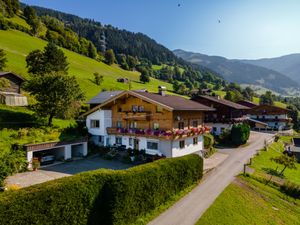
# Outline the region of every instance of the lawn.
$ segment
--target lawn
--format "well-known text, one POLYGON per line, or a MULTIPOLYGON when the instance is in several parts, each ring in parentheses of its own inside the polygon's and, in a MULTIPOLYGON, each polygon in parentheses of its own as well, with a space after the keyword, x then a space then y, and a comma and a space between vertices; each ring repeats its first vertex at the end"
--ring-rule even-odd
POLYGON ((212 206, 207 210, 196 224, 199 225, 232 225, 230 224, 239 225, 251 224, 260 225, 281 225, 279 224, 293 225, 300 224, 300 200, 293 199, 287 196, 276 189, 263 184, 250 178, 237 179, 237 180, 229 185, 216 200, 212 206))
MULTIPOLYGON (((284 148, 283 142, 289 143, 291 137, 281 137, 278 142, 275 142, 268 147, 268 151, 261 151, 258 156, 257 156, 252 160, 252 164, 251 167, 255 169, 255 173, 254 174, 261 176, 265 176, 265 174, 269 171, 273 169, 274 170, 279 165, 269 159, 275 157, 281 155, 284 148)), ((284 178, 294 183, 300 184, 300 164, 296 163, 297 170, 292 170, 287 168, 284 172, 284 178)), ((281 171, 282 167, 284 166, 279 166, 277 171, 281 171)))
MULTIPOLYGON (((150 82, 146 84, 139 82, 139 73, 137 72, 123 70, 117 66, 110 66, 92 59, 70 51, 63 48, 63 50, 68 59, 69 64, 69 74, 76 76, 81 88, 85 93, 87 100, 94 96, 103 89, 110 90, 127 90, 130 85, 117 82, 116 79, 119 77, 125 77, 131 80, 132 89, 142 89, 146 88, 150 91, 157 91, 157 87, 160 85, 166 86, 168 90, 172 91, 172 85, 168 83, 152 78, 150 82), (105 77, 102 86, 98 86, 93 82, 94 77, 92 73, 97 72, 105 77)), ((27 72, 25 58, 30 51, 37 49, 43 49, 47 43, 46 41, 31 36, 25 33, 19 31, 13 30, 4 31, 0 29, 0 48, 4 49, 7 56, 8 61, 6 70, 12 71, 25 77, 25 78, 29 78, 27 72)))

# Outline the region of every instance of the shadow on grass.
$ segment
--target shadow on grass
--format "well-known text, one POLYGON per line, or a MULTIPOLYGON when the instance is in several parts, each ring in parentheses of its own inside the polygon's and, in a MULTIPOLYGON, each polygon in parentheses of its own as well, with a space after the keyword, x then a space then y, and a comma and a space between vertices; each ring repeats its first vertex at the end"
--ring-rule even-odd
POLYGON ((37 118, 37 117, 32 114, 26 113, 27 112, 16 111, 3 108, 5 109, 0 109, 0 128, 6 128, 17 129, 27 127, 35 127, 39 126, 39 122, 37 118))
POLYGON ((267 174, 271 175, 284 179, 285 178, 284 174, 281 174, 280 171, 270 168, 263 168, 261 169, 267 173, 267 174))

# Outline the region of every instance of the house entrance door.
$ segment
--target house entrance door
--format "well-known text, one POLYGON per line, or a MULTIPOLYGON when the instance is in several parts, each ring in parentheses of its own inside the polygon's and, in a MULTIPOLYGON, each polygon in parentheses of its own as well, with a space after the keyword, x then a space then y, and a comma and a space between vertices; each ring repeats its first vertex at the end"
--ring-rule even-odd
POLYGON ((134 139, 134 148, 135 150, 139 150, 139 139, 134 139))

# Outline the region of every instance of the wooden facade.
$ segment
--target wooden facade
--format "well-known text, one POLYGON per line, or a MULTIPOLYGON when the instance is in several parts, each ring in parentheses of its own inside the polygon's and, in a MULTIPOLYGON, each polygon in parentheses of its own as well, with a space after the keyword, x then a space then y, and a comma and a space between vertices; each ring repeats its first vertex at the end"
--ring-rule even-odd
POLYGON ((172 130, 175 129, 188 129, 192 127, 197 124, 197 127, 203 125, 204 113, 201 111, 171 111, 159 106, 134 96, 123 96, 123 98, 117 99, 112 104, 105 106, 106 109, 109 108, 112 110, 112 126, 115 127, 124 128, 131 129, 129 128, 146 129, 172 130))
POLYGON ((213 122, 215 123, 220 122, 227 123, 225 122, 230 122, 234 119, 239 118, 243 116, 247 113, 248 107, 237 104, 233 102, 227 101, 229 100, 219 99, 218 97, 204 96, 197 96, 192 99, 192 100, 196 101, 202 104, 216 109, 216 111, 206 113, 205 120, 205 122, 213 122))
POLYGON ((2 92, 6 92, 20 94, 21 92, 21 88, 22 84, 24 81, 24 79, 17 75, 13 73, 9 72, 0 72, 0 79, 5 79, 9 81, 9 86, 2 89, 1 90, 2 92))

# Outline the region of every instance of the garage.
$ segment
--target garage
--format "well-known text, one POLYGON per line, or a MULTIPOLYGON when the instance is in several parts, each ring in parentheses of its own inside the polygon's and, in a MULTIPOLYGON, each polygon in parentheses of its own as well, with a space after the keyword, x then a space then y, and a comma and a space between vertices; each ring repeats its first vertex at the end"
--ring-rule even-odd
POLYGON ((28 168, 32 168, 32 160, 38 160, 41 165, 45 165, 54 163, 56 161, 65 161, 67 160, 81 158, 87 155, 87 140, 88 139, 84 138, 79 140, 73 141, 48 142, 36 144, 32 144, 24 145, 27 154, 28 168))

